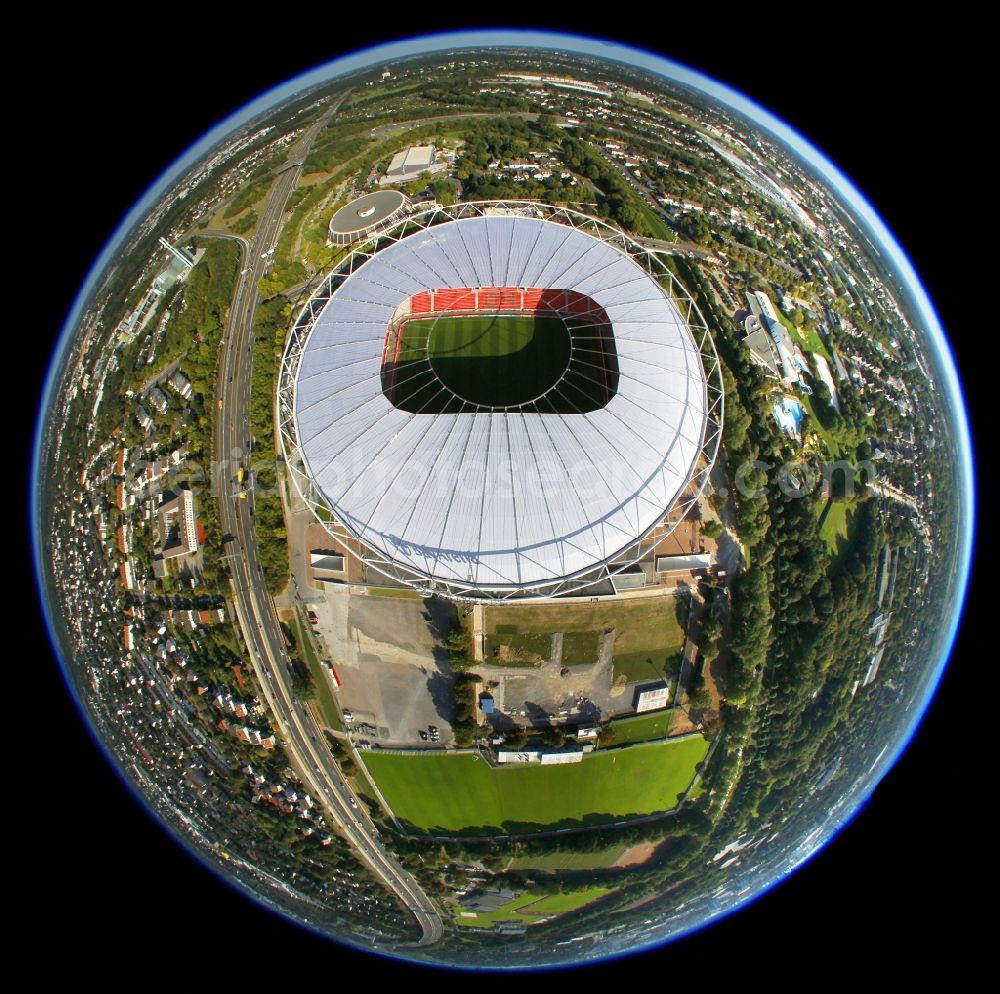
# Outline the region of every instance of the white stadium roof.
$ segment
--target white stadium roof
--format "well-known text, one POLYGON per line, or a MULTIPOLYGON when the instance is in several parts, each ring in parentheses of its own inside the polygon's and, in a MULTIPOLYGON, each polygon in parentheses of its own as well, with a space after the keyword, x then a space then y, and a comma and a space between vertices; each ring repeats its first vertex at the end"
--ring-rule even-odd
POLYGON ((700 351, 675 301, 648 272, 617 247, 569 225, 533 217, 497 215, 448 220, 405 237, 374 253, 336 288, 314 321, 300 351, 291 409, 299 452, 316 495, 351 533, 380 556, 426 580, 489 591, 538 588, 606 565, 660 522, 688 484, 706 440, 710 406, 700 351), (617 393, 603 409, 584 414, 554 414, 470 407, 457 414, 414 414, 395 408, 382 391, 381 365, 388 324, 401 303, 423 290, 483 286, 564 289, 586 294, 604 309, 612 326, 620 375, 617 393))

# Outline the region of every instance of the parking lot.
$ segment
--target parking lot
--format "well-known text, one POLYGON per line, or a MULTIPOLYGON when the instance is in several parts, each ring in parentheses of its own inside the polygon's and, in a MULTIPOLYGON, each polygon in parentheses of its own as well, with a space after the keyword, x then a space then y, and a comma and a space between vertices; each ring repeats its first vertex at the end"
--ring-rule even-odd
POLYGON ((310 604, 317 616, 321 639, 341 678, 340 703, 352 713, 355 740, 365 739, 382 746, 433 747, 452 743, 450 720, 453 701, 452 678, 441 642, 454 616, 454 608, 443 603, 404 598, 377 597, 366 593, 352 593, 350 587, 327 585, 323 598, 310 604), (432 725, 439 729, 440 741, 423 740, 418 733, 432 725))

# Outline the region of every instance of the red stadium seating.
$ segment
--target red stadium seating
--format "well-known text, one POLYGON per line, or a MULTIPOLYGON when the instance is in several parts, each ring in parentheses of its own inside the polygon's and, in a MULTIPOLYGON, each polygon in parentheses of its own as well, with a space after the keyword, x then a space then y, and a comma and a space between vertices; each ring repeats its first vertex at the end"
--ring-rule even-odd
POLYGON ((558 312, 562 312, 566 306, 566 291, 555 289, 547 289, 542 291, 541 302, 544 306, 551 310, 558 312))
MULTIPOLYGON (((585 355, 581 360, 598 368, 590 374, 603 380, 605 396, 609 393, 609 370, 603 334, 610 331, 610 321, 604 309, 588 295, 567 289, 528 287, 477 287, 428 289, 412 295, 409 302, 409 311, 396 327, 396 335, 387 334, 383 353, 383 370, 390 366, 388 381, 383 383, 390 397, 394 395, 397 364, 408 320, 446 312, 457 315, 490 314, 499 311, 526 314, 539 312, 559 315, 573 328, 584 334, 578 343, 585 355)), ((617 365, 613 376, 617 384, 617 365)))
POLYGON ((545 288, 484 287, 480 288, 460 288, 430 289, 416 294, 410 298, 410 316, 447 312, 473 314, 477 312, 516 311, 524 313, 542 310, 555 312, 564 316, 588 316, 598 321, 607 322, 607 317, 602 308, 588 296, 571 290, 545 288))
POLYGON ((434 312, 461 310, 469 310, 473 311, 477 309, 474 290, 463 288, 457 289, 439 289, 434 292, 434 312))
POLYGON ((432 312, 434 308, 433 291, 426 291, 416 294, 410 299, 411 314, 422 314, 432 312))

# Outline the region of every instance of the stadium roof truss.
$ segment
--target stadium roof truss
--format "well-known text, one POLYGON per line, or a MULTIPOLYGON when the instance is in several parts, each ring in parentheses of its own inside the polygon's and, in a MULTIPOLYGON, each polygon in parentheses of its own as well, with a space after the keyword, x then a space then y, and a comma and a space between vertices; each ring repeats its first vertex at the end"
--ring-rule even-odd
MULTIPOLYGON (((488 601, 559 596, 584 592, 641 560, 676 527, 696 502, 711 472, 720 445, 724 411, 724 399, 719 359, 703 316, 684 287, 678 282, 657 252, 603 221, 571 209, 530 201, 463 202, 445 208, 437 204, 409 215, 371 237, 344 257, 311 295, 289 331, 279 373, 278 410, 280 438, 288 470, 298 493, 331 534, 343 544, 344 534, 357 541, 354 552, 370 569, 428 595, 437 594, 461 600, 488 601), (385 493, 370 494, 371 468, 384 450, 406 453, 403 462, 435 433, 452 441, 455 415, 409 415, 392 408, 371 372, 373 359, 382 362, 381 346, 376 357, 352 349, 348 340, 342 357, 324 358, 329 368, 315 369, 315 357, 340 347, 340 333, 350 340, 350 322, 338 324, 338 337, 330 339, 330 326, 323 329, 328 345, 309 345, 327 307, 364 266, 375 265, 364 272, 370 287, 380 271, 391 272, 400 285, 386 299, 370 306, 374 316, 362 315, 358 322, 373 325, 398 308, 400 302, 414 292, 450 284, 445 280, 430 278, 423 263, 413 262, 414 273, 399 275, 400 260, 406 261, 407 250, 390 252, 383 264, 376 261, 381 254, 415 236, 457 221, 492 217, 526 219, 566 227, 614 248, 652 279, 683 321, 691 353, 701 372, 695 376, 689 370, 684 388, 695 399, 691 405, 695 413, 693 437, 686 439, 683 468, 673 470, 670 487, 673 493, 652 516, 648 509, 627 519, 632 525, 610 524, 611 514, 596 518, 586 529, 571 530, 554 521, 552 543, 562 543, 556 554, 570 567, 563 571, 553 566, 553 559, 527 576, 540 561, 526 555, 507 576, 482 564, 486 554, 478 556, 472 544, 468 556, 454 554, 462 545, 444 542, 414 545, 404 536, 414 513, 412 502, 419 499, 420 483, 406 492, 411 504, 398 504, 396 518, 404 539, 370 526, 385 502, 385 493), (317 391, 303 395, 303 383, 314 388, 317 379, 325 383, 322 403, 336 404, 352 418, 374 404, 379 413, 366 423, 365 463, 343 489, 344 467, 339 467, 341 495, 330 500, 325 489, 334 487, 327 450, 317 448, 316 438, 329 434, 324 422, 309 424, 303 437, 303 410, 309 415, 317 391), (365 380, 338 382, 338 368, 365 364, 365 380), (340 500, 345 494, 359 502, 364 494, 363 514, 355 514, 350 500, 340 500), (408 428, 407 422, 424 417, 420 430, 408 428), (392 422, 384 431, 372 428, 384 421, 392 422), (579 536, 591 536, 590 546, 579 536), (362 390, 355 389, 361 383, 370 384, 362 390), (405 439, 406 430, 415 434, 405 439), (446 423, 436 429, 434 422, 446 423)), ((547 503, 545 509, 552 521, 552 503, 586 509, 588 500, 575 491, 577 484, 569 474, 556 493, 559 499, 547 503)), ((504 454, 512 463, 506 483, 515 487, 509 507, 517 508, 520 474, 513 465, 515 448, 512 435, 524 428, 508 429, 504 454)), ((467 453, 486 436, 468 431, 454 466, 427 470, 440 476, 446 470, 463 471, 467 453)), ((649 418, 644 423, 636 405, 637 426, 625 424, 615 430, 637 437, 648 431, 649 418)), ((620 513, 630 499, 634 507, 646 507, 638 497, 651 498, 637 491, 611 507, 620 513)), ((484 516, 490 487, 498 481, 490 479, 492 467, 484 468, 482 512, 484 516)), ((475 411, 465 415, 465 419, 507 417, 505 413, 475 411)), ((640 378, 635 376, 636 389, 645 397, 652 397, 640 378)), ((576 239, 558 231, 553 246, 576 239)), ((390 466, 383 488, 396 487, 390 466)), ((446 538, 448 531, 447 512, 445 516, 445 522, 435 534, 446 538)), ((453 498, 440 495, 431 504, 452 503, 453 498)), ((520 557, 522 549, 501 548, 501 552, 520 557)), ((477 529, 480 544, 486 531, 481 519, 477 529)), ((640 342, 638 346, 649 356, 651 342, 640 342)), ((546 415, 551 421, 565 420, 565 415, 546 415)), ((356 451, 361 433, 353 427, 356 451)), ((368 306, 363 299, 352 303, 355 308, 368 306)), ((622 375, 627 380, 629 367, 626 358, 622 375)), ((503 279, 493 279, 492 285, 507 285, 503 279)), ((611 314, 613 329, 616 314, 627 313, 621 309, 611 314)), ((517 520, 512 525, 515 539, 519 531, 517 520)), ((590 252, 589 243, 581 243, 581 251, 590 252)), ((370 337, 365 346, 370 353, 374 339, 370 337)), ((515 285, 543 285, 526 280, 515 285)), ((586 279, 577 285, 588 293, 586 279)), ((599 269, 603 257, 595 253, 599 269)), ((349 298, 341 307, 353 306, 349 298)), ((644 477, 647 484, 656 473, 644 477)), ((606 412, 604 426, 610 423, 606 412)), ((383 332, 389 327, 383 320, 383 332)))

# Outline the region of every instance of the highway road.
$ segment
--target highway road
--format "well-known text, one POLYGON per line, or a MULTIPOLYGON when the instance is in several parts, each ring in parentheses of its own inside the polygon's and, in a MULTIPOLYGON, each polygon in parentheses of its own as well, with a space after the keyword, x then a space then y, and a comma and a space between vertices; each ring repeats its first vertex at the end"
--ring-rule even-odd
POLYGON ((217 397, 223 401, 217 417, 212 485, 219 511, 236 612, 254 670, 292 762, 310 793, 323 805, 359 860, 413 913, 423 933, 418 945, 428 945, 440 939, 444 927, 437 909, 410 874, 380 845, 374 824, 355 797, 330 752, 311 713, 291 690, 291 666, 273 602, 267 591, 255 532, 253 491, 242 500, 233 484, 240 466, 248 467, 250 456, 249 404, 252 385, 253 321, 259 298, 256 287, 270 266, 287 202, 297 183, 302 162, 319 131, 351 91, 347 91, 300 137, 287 161, 295 166, 279 172, 260 214, 259 224, 251 240, 242 239, 244 262, 225 327, 217 381, 217 397))

